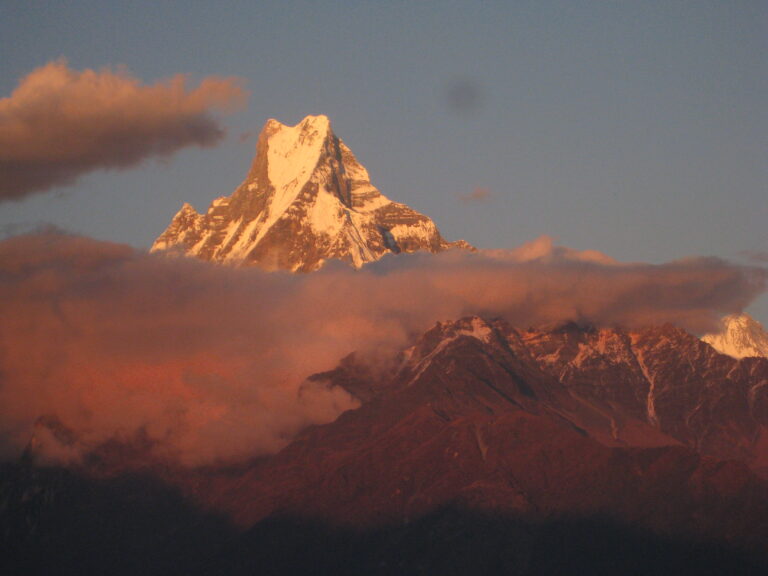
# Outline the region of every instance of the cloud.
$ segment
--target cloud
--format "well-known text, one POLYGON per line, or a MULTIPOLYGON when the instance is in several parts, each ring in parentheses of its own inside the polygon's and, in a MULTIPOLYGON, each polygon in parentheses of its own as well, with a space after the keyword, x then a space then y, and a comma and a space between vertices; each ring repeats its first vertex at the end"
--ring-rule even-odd
POLYGON ((461 77, 454 79, 445 86, 445 100, 449 107, 452 111, 464 114, 473 112, 483 107, 484 103, 484 95, 480 83, 473 79, 466 77, 461 77))
POLYGON ((763 269, 736 266, 717 259, 695 259, 658 265, 605 263, 593 254, 558 247, 546 237, 515 251, 472 254, 459 252, 390 257, 358 271, 332 264, 311 275, 294 275, 233 268, 139 252, 124 246, 48 231, 0 241, 0 436, 0 449, 7 457, 17 456, 30 440, 37 421, 39 449, 50 458, 73 459, 111 440, 141 440, 155 457, 193 466, 221 462, 235 462, 278 450, 307 425, 330 421, 357 404, 346 392, 306 382, 307 375, 332 368, 351 351, 385 354, 399 349, 438 320, 454 319, 469 314, 501 316, 522 327, 566 319, 635 326, 671 322, 699 332, 712 328, 723 313, 740 310, 765 288, 766 275, 763 269))
POLYGON ((21 80, 11 96, 0 100, 0 200, 17 199, 58 186, 72 185, 84 174, 99 169, 126 169, 152 157, 167 157, 187 146, 213 146, 224 136, 224 130, 212 115, 213 110, 229 111, 243 104, 246 96, 239 80, 231 78, 206 77, 196 88, 188 88, 186 77, 179 75, 152 85, 144 85, 123 69, 94 71, 90 70, 78 71, 70 68, 65 60, 57 60, 37 69, 21 80))
POLYGON ((762 264, 768 263, 768 251, 744 251, 740 253, 740 255, 750 261, 762 264))
POLYGON ((38 418, 54 418, 73 431, 81 449, 90 450, 110 440, 150 439, 155 456, 193 465, 223 460, 230 461, 277 450, 306 425, 329 421, 356 403, 343 391, 311 387, 302 380, 315 366, 331 368, 338 349, 314 328, 304 329, 300 318, 286 314, 286 301, 297 289, 294 277, 228 269, 182 259, 156 258, 120 245, 50 232, 10 239, 0 244, 0 411, 0 433, 5 449, 18 452, 29 440, 38 418))
POLYGON ((544 235, 511 251, 488 251, 488 255, 498 254, 501 258, 505 257, 520 262, 556 263, 571 262, 579 262, 610 265, 618 265, 617 261, 598 251, 592 250, 579 251, 563 246, 556 246, 552 237, 544 235))
POLYGON ((459 197, 461 201, 467 204, 472 203, 479 203, 486 202, 492 199, 492 194, 490 190, 486 188, 478 187, 471 192, 466 194, 460 195, 459 197))

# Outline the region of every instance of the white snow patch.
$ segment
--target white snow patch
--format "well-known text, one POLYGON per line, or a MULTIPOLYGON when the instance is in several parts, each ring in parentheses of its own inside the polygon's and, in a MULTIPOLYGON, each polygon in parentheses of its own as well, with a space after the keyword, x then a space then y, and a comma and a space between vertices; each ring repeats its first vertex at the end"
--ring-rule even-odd
POLYGON ((223 196, 225 197, 220 197, 213 200, 208 210, 209 214, 214 211, 214 208, 221 206, 228 206, 230 202, 230 197, 223 196))
POLYGON ((457 335, 471 336, 485 343, 489 343, 492 335, 492 330, 488 324, 480 318, 474 317, 471 321, 469 329, 461 329, 456 331, 457 335))
POLYGON ((224 258, 225 261, 234 262, 242 261, 248 253, 256 244, 253 240, 256 230, 260 230, 260 226, 262 223, 262 219, 256 219, 248 223, 242 231, 239 237, 229 252, 224 258))
POLYGON ((242 218, 238 218, 228 224, 225 233, 224 237, 222 241, 219 246, 219 251, 229 245, 230 242, 240 228, 242 223, 242 218))
POLYGON ((722 321, 722 332, 715 334, 707 334, 700 339, 710 345, 719 352, 737 359, 748 357, 768 357, 768 335, 761 324, 746 314, 725 316, 722 321))
POLYGON ((636 357, 642 373, 644 377, 649 384, 649 389, 646 401, 647 414, 649 423, 657 427, 659 422, 655 407, 655 378, 653 377, 644 361, 642 354, 638 353, 636 357))
POLYGON ((431 364, 433 359, 449 345, 459 337, 457 336, 453 336, 444 339, 427 355, 419 361, 416 367, 416 372, 413 377, 409 381, 407 386, 410 386, 418 380, 418 379, 426 370, 431 364))
POLYGON ((345 223, 345 209, 340 200, 322 185, 315 199, 308 211, 308 222, 309 226, 314 232, 328 235, 334 237, 338 235, 345 223))
POLYGON ((430 220, 425 218, 417 223, 408 225, 399 224, 392 227, 388 230, 397 242, 407 239, 416 239, 424 241, 428 243, 435 235, 437 231, 434 223, 430 220))

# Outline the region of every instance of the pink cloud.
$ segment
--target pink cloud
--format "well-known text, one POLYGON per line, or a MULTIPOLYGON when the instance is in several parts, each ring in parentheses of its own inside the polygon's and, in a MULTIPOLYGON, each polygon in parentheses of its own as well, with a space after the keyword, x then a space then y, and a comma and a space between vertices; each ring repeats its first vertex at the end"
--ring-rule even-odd
POLYGON ((384 357, 406 345, 435 322, 473 314, 500 316, 522 327, 567 319, 632 326, 670 322, 698 332, 714 327, 722 314, 742 309, 765 288, 766 270, 733 265, 717 259, 695 259, 659 265, 606 263, 590 254, 559 247, 545 238, 512 252, 393 256, 358 271, 332 264, 311 275, 268 273, 252 268, 231 268, 188 259, 151 255, 123 246, 49 231, 11 238, 0 243, 0 452, 16 457, 32 437, 36 421, 60 422, 65 434, 37 433, 41 451, 52 459, 74 459, 110 440, 144 439, 154 457, 193 466, 221 461, 237 462, 280 449, 305 426, 329 421, 358 404, 344 391, 306 382, 307 375, 331 369, 352 350, 384 357))
POLYGON ((763 264, 768 263, 768 251, 745 251, 740 254, 748 260, 759 263, 763 264))
POLYGON ((470 203, 479 203, 486 202, 492 199, 492 194, 490 190, 486 188, 480 187, 476 187, 472 192, 465 194, 459 196, 462 202, 469 204, 470 203))
POLYGON ((126 169, 152 157, 167 157, 187 146, 213 146, 224 136, 224 130, 212 114, 213 110, 229 111, 243 104, 246 96, 239 79, 207 77, 195 88, 188 88, 186 77, 179 75, 152 85, 145 85, 122 69, 94 71, 70 69, 65 60, 58 60, 36 69, 22 79, 10 97, 0 99, 0 200, 16 199, 55 187, 73 184, 82 175, 98 169, 126 169))

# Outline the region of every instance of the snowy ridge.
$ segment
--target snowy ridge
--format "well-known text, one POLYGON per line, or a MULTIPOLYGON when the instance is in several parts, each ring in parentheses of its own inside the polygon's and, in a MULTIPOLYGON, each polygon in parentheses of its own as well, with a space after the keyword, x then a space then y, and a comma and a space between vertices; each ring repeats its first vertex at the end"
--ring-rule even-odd
POLYGON ((480 317, 474 316, 469 320, 469 326, 462 326, 456 330, 457 335, 469 336, 477 339, 484 343, 490 343, 493 331, 487 322, 480 317))
POLYGON ((473 316, 456 321, 438 322, 425 336, 425 342, 421 343, 422 349, 419 345, 406 350, 406 365, 410 365, 412 373, 409 384, 415 383, 431 365, 434 359, 451 345, 463 337, 473 338, 485 345, 491 344, 493 337, 493 327, 485 320, 477 316, 473 316))
POLYGON ((461 387, 477 376, 480 383, 491 382, 496 390, 509 374, 514 387, 523 381, 529 392, 517 387, 516 405, 523 410, 533 398, 548 405, 548 409, 611 445, 663 445, 681 443, 717 458, 744 458, 761 470, 767 471, 765 432, 768 428, 768 360, 759 358, 748 361, 739 361, 719 353, 693 335, 671 325, 634 329, 597 327, 568 322, 519 330, 501 320, 468 317, 454 322, 442 322, 426 333, 407 354, 400 375, 409 388, 416 386, 424 379, 438 382, 441 391, 452 382, 461 387), (464 371, 456 367, 466 361, 464 371), (505 366, 495 372, 492 366, 505 366))
POLYGON ((265 268, 310 271, 319 268, 328 259, 340 259, 358 268, 387 254, 423 250, 435 252, 451 248, 474 249, 463 241, 449 243, 443 239, 433 221, 405 205, 390 201, 371 184, 367 170, 359 163, 352 152, 333 132, 326 116, 309 116, 295 126, 286 126, 275 120, 269 120, 260 134, 256 155, 247 178, 231 196, 215 199, 205 214, 199 214, 188 203, 184 205, 152 247, 152 251, 165 251, 233 265, 258 265, 265 268))
POLYGON ((761 324, 746 314, 725 316, 722 321, 722 332, 704 335, 701 339, 721 353, 737 359, 748 357, 768 357, 768 335, 761 324))

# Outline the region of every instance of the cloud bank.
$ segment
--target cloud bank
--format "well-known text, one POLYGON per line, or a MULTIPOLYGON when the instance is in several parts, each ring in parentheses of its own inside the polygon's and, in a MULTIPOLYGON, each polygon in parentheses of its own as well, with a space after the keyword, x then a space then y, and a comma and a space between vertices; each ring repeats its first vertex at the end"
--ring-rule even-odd
POLYGON ((560 248, 546 237, 514 251, 479 254, 453 253, 391 257, 358 271, 336 264, 309 275, 293 275, 232 268, 134 251, 128 247, 50 231, 11 238, 0 243, 0 436, 0 449, 5 457, 17 457, 32 437, 36 422, 61 423, 57 440, 37 434, 44 454, 54 459, 75 458, 107 441, 143 439, 154 456, 192 466, 237 461, 278 450, 306 425, 330 421, 357 403, 346 392, 305 382, 306 375, 333 368, 340 358, 353 351, 381 353, 399 348, 437 321, 471 314, 501 316, 522 327, 566 319, 632 326, 671 322, 698 332, 713 328, 722 313, 740 310, 765 288, 765 270, 738 266, 716 259, 697 259, 658 265, 623 265, 604 261, 592 254, 560 248))
POLYGON ((212 115, 213 110, 230 110, 245 103, 245 93, 238 80, 231 78, 206 77, 195 89, 188 88, 185 76, 178 75, 153 85, 144 85, 124 70, 79 71, 69 68, 65 60, 57 60, 37 69, 21 80, 11 96, 0 100, 0 200, 18 199, 30 194, 72 184, 83 174, 98 169, 125 169, 152 157, 167 157, 187 146, 213 146, 224 136, 224 130, 212 115))
POLYGON ((748 260, 762 264, 768 263, 768 251, 744 251, 740 255, 748 260))

